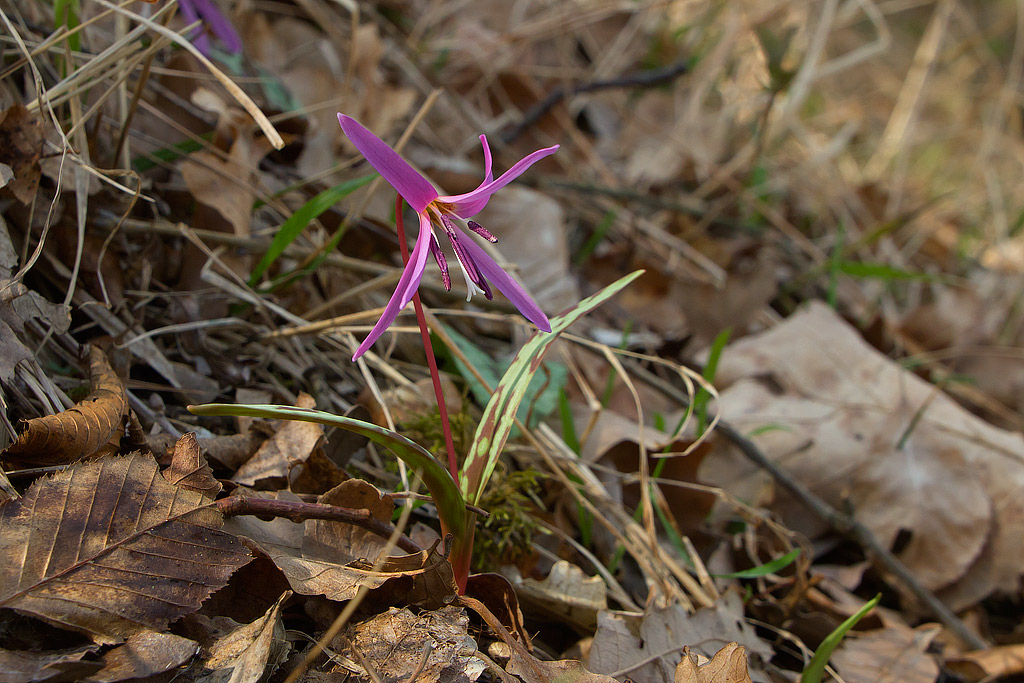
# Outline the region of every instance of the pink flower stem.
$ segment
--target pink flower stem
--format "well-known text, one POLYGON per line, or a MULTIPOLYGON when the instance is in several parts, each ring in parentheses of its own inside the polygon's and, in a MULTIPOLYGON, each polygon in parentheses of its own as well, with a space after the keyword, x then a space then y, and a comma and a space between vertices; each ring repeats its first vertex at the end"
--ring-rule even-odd
MULTIPOLYGON (((415 293, 413 297, 413 302, 438 407, 448 456, 448 466, 452 477, 458 480, 458 466, 447 408, 441 384, 440 377, 419 295, 415 293)), ((404 264, 408 264, 410 258, 402 216, 403 201, 401 195, 397 195, 395 209, 397 230, 400 248, 404 264)))

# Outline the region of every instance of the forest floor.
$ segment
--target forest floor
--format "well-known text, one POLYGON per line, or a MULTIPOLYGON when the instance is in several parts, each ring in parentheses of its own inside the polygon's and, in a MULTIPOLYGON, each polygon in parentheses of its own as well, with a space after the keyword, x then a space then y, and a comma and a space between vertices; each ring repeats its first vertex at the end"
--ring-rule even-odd
MULTIPOLYGON (((1023 9, 1019 3, 954 0, 581 0, 508 2, 304 0, 7 0, 0 11, 0 683, 52 681, 699 681, 1024 681, 1024 244, 1023 9), (361 123, 441 191, 457 195, 477 188, 492 157, 495 178, 535 151, 559 145, 479 207, 434 202, 429 210, 464 212, 497 239, 470 245, 492 286, 510 293, 503 266, 550 317, 553 333, 539 331, 521 294, 465 297, 478 272, 444 286, 440 264, 428 257, 419 291, 450 430, 441 416, 414 306, 407 306, 365 354, 352 358, 405 278, 393 187, 409 174, 339 122, 339 112, 361 123), (264 409, 193 407, 209 403, 272 406, 264 409)), ((460 267, 436 212, 438 242, 454 275, 460 267)))

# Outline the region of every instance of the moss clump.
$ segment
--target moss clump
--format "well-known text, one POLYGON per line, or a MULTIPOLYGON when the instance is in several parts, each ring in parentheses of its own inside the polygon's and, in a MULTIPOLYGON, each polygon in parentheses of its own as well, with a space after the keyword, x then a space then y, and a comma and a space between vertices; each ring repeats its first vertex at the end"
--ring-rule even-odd
POLYGON ((540 488, 540 479, 545 475, 532 468, 508 473, 500 466, 493 474, 479 506, 490 513, 477 527, 473 553, 473 566, 480 571, 492 571, 504 564, 514 564, 532 552, 532 537, 538 525, 531 513, 531 508, 535 508, 540 488))

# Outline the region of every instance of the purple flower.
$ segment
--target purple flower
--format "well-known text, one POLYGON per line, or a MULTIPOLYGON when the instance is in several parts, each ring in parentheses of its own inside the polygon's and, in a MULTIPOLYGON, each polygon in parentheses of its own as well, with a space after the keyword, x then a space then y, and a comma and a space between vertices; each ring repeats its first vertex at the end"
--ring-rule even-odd
POLYGON ((550 321, 525 290, 461 229, 461 224, 491 242, 497 242, 496 238, 479 224, 469 219, 485 207, 491 195, 523 173, 537 161, 555 152, 559 145, 535 151, 521 160, 495 181, 491 169, 491 154, 485 135, 480 136, 484 153, 485 177, 480 186, 468 193, 450 196, 440 196, 430 183, 401 158, 395 151, 352 118, 338 113, 339 122, 347 137, 372 166, 384 177, 419 216, 419 232, 416 242, 396 289, 379 320, 353 356, 353 361, 361 356, 384 332, 413 297, 423 276, 428 252, 434 257, 441 271, 443 285, 448 290, 452 289, 449 270, 435 230, 442 230, 449 240, 467 283, 469 301, 474 292, 482 293, 487 299, 493 298, 489 282, 505 295, 525 317, 543 331, 551 332, 550 321))
POLYGON ((179 7, 186 23, 190 25, 195 22, 201 20, 203 24, 194 35, 191 42, 206 56, 210 55, 209 31, 223 42, 226 48, 232 53, 236 54, 242 52, 242 45, 241 38, 228 18, 222 13, 213 0, 179 0, 179 7))

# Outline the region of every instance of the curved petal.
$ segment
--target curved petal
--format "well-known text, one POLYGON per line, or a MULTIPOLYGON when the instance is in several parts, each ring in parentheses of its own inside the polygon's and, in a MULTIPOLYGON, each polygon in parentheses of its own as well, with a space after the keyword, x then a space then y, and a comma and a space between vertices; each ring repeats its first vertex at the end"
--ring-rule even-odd
POLYGON ((398 155, 394 150, 351 117, 338 113, 338 120, 343 130, 352 143, 367 160, 403 198, 417 214, 438 197, 438 193, 429 182, 398 155))
MULTIPOLYGON (((210 56, 210 43, 206 33, 205 26, 200 25, 189 38, 193 44, 204 56, 210 56)), ((186 24, 189 25, 197 21, 201 21, 201 18, 192 0, 184 0, 184 2, 179 2, 179 8, 186 24)))
POLYGON ((395 291, 385 308, 381 316, 369 334, 362 342, 351 359, 355 361, 369 349, 392 323, 400 312, 414 296, 422 278, 426 263, 431 239, 431 230, 429 220, 424 214, 420 214, 420 231, 408 263, 403 271, 395 291))
POLYGON ((455 208, 455 214, 463 219, 471 217, 483 209, 492 194, 525 172, 528 168, 541 159, 552 154, 559 149, 559 144, 551 147, 538 150, 523 158, 496 180, 488 182, 486 181, 473 191, 459 195, 439 197, 442 202, 453 204, 455 208))
POLYGON ((514 304, 521 314, 544 332, 551 332, 551 326, 547 317, 521 285, 517 282, 492 259, 475 241, 472 237, 467 235, 464 239, 460 239, 460 244, 469 254, 483 275, 514 304))
POLYGON ((236 54, 241 53, 243 48, 241 39, 230 20, 226 17, 212 0, 192 0, 196 9, 211 29, 213 34, 221 40, 229 51, 236 54))

